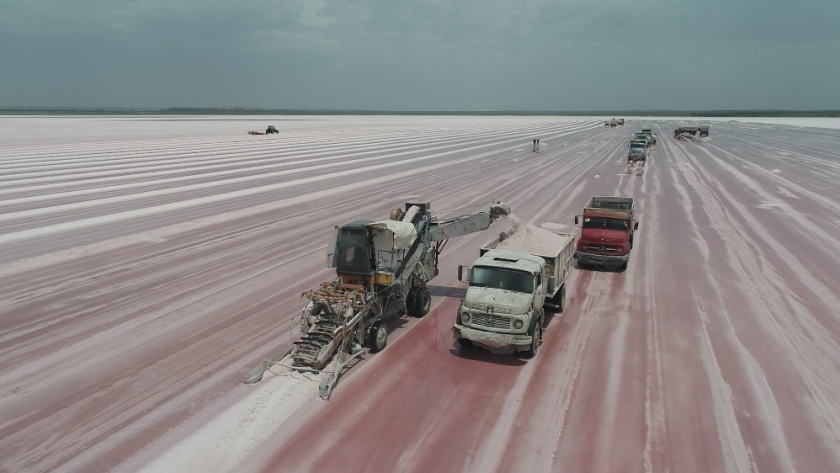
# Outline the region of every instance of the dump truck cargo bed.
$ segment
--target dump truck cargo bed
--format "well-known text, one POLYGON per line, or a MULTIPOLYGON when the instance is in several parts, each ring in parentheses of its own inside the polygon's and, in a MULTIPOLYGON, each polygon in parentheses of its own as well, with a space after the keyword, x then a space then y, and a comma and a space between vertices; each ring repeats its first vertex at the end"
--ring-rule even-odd
POLYGON ((480 249, 480 256, 491 250, 501 250, 538 256, 545 260, 546 265, 545 272, 547 277, 553 278, 554 284, 550 284, 545 298, 550 299, 556 295, 566 277, 567 272, 571 265, 575 247, 575 233, 561 233, 530 226, 523 226, 511 235, 502 234, 486 242, 480 249))
POLYGON ((584 213, 588 210, 605 210, 621 212, 626 214, 632 216, 635 206, 634 197, 618 197, 596 196, 591 198, 584 208, 584 213))

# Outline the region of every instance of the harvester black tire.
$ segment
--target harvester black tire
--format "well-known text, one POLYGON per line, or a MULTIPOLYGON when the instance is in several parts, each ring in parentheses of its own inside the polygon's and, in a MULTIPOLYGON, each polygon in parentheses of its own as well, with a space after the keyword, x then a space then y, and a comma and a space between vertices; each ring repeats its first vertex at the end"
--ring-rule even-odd
POLYGON ((405 297, 404 303, 405 309, 406 314, 411 315, 413 314, 413 310, 416 293, 416 287, 411 287, 405 297))
POLYGON ((410 305, 407 304, 409 309, 409 315, 419 318, 425 316, 430 311, 431 305, 431 295, 427 287, 414 287, 409 293, 410 305))
POLYGON ((384 349, 387 343, 387 329, 382 321, 378 321, 371 325, 368 334, 368 343, 370 347, 370 352, 375 353, 384 349))
POLYGON ((531 332, 532 340, 531 346, 528 350, 524 352, 525 358, 534 358, 538 351, 540 345, 542 341, 542 326, 541 321, 537 320, 531 332))

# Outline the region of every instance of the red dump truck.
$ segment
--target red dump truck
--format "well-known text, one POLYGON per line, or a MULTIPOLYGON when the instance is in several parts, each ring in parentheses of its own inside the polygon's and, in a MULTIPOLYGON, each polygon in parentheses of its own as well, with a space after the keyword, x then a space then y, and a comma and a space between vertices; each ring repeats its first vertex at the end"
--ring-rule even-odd
POLYGON ((581 227, 581 234, 577 243, 575 255, 579 266, 599 266, 611 269, 626 269, 633 243, 634 233, 638 228, 638 221, 634 219, 635 206, 634 197, 602 197, 596 196, 591 198, 585 207, 582 215, 575 216, 575 225, 581 227))

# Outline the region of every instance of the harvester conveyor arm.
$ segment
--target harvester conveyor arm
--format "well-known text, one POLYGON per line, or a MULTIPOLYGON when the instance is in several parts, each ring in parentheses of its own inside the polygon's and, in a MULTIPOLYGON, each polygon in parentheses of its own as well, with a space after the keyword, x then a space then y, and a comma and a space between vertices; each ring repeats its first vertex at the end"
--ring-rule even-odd
POLYGON ((493 202, 490 212, 482 212, 437 222, 432 222, 429 232, 432 241, 443 241, 450 238, 462 236, 482 231, 488 228, 497 217, 510 214, 510 209, 507 205, 500 202, 493 202))

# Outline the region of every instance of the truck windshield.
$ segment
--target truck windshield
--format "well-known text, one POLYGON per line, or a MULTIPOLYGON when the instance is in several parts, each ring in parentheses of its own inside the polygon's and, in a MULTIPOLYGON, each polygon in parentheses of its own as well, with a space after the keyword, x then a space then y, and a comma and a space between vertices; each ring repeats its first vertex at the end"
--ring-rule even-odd
POLYGON ((469 284, 475 287, 486 287, 507 290, 524 293, 533 293, 534 289, 534 278, 531 273, 524 271, 510 269, 491 267, 472 267, 469 284))
POLYGON ((628 230, 628 221, 624 220, 601 217, 585 217, 583 221, 582 228, 593 228, 624 231, 628 230))
POLYGON ((631 147, 630 149, 630 153, 635 154, 641 154, 645 153, 645 149, 642 147, 631 147))

